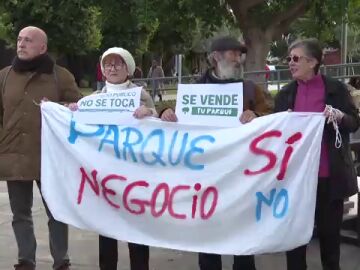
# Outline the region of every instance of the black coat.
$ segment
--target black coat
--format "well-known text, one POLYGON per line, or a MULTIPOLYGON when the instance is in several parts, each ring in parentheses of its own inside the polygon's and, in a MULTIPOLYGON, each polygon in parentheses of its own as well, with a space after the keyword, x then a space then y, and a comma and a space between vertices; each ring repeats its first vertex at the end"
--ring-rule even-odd
MULTIPOLYGON (((358 192, 357 178, 351 154, 349 142, 349 133, 356 131, 360 125, 360 120, 358 111, 353 102, 349 92, 344 84, 337 80, 324 76, 323 79, 325 86, 325 103, 340 110, 345 114, 339 126, 342 139, 342 145, 339 149, 335 148, 335 131, 332 124, 325 124, 324 135, 327 140, 328 144, 330 168, 330 193, 332 199, 340 199, 348 197, 358 192)), ((293 81, 284 87, 277 95, 275 99, 275 112, 286 111, 294 108, 295 101, 297 90, 297 82, 293 81)))

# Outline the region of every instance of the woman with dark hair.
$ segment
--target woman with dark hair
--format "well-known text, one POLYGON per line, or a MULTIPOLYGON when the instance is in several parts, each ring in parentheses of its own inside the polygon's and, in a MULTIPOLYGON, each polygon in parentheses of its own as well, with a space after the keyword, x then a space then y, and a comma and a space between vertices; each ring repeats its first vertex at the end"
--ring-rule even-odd
MULTIPOLYGON (((340 230, 342 222, 344 199, 358 192, 356 175, 353 164, 349 144, 349 133, 357 130, 360 124, 360 119, 351 97, 345 85, 339 81, 319 74, 319 69, 322 59, 322 49, 316 39, 304 39, 296 42, 290 46, 288 60, 291 73, 294 80, 284 87, 277 95, 275 101, 275 112, 285 111, 308 112, 323 112, 327 119, 324 130, 321 148, 315 216, 315 223, 319 240, 322 265, 324 270, 340 270, 340 230), (338 126, 339 134, 334 127, 338 126)), ((307 269, 306 258, 306 245, 287 252, 287 270, 303 270, 307 269)), ((308 213, 298 213, 306 215, 308 213)))

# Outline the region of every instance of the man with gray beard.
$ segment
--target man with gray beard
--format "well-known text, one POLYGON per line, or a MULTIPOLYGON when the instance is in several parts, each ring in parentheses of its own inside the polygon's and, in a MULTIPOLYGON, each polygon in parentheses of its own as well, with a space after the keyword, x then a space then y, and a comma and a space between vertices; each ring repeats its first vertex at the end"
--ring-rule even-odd
MULTIPOLYGON (((243 82, 243 112, 240 117, 239 121, 244 124, 248 123, 257 117, 271 113, 272 110, 266 101, 263 90, 251 81, 242 79, 242 66, 244 62, 244 55, 246 52, 246 47, 240 43, 237 39, 228 36, 219 38, 213 41, 210 51, 209 60, 211 66, 206 72, 196 83, 209 84, 223 84, 228 83, 243 82)), ((200 270, 221 270, 222 266, 221 255, 200 253, 199 256, 199 264, 200 270)), ((254 256, 234 256, 233 270, 256 270, 254 256)), ((163 121, 177 122, 177 118, 173 108, 167 108, 159 115, 163 121)))
MULTIPOLYGON (((215 39, 211 45, 209 57, 210 67, 202 77, 196 82, 203 84, 222 84, 239 82, 243 82, 243 106, 244 110, 239 120, 244 124, 249 122, 259 116, 271 113, 271 109, 262 89, 249 80, 243 80, 242 75, 242 67, 245 60, 244 54, 246 54, 247 48, 236 39, 233 37, 227 36, 215 39)), ((177 118, 173 108, 168 108, 159 113, 162 120, 167 121, 176 122, 177 118)), ((210 268, 214 270, 219 268, 210 268)))

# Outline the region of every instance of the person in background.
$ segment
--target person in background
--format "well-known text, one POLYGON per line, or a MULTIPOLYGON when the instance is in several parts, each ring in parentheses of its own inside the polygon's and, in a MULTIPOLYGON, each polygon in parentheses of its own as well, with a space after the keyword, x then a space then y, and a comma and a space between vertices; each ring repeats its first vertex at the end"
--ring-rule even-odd
POLYGON ((349 82, 350 83, 346 84, 347 88, 350 92, 350 94, 352 97, 355 105, 357 109, 360 109, 360 77, 358 76, 355 76, 351 77, 349 82))
POLYGON ((148 78, 151 79, 150 84, 151 82, 152 95, 154 99, 156 95, 158 96, 160 101, 162 101, 162 99, 164 92, 164 84, 162 80, 165 76, 164 77, 164 72, 160 64, 156 60, 152 60, 152 65, 148 73, 148 78))
MULTIPOLYGON (((349 133, 357 130, 360 125, 360 119, 351 97, 345 85, 341 81, 319 74, 323 54, 319 42, 315 39, 305 39, 294 42, 289 48, 288 61, 293 80, 278 93, 275 99, 275 112, 285 111, 306 112, 323 112, 326 119, 321 147, 320 160, 317 187, 317 192, 315 216, 315 223, 320 245, 321 262, 324 270, 340 270, 340 231, 343 215, 344 199, 358 192, 357 178, 352 159, 349 143, 349 133), (338 126, 341 140, 340 142, 333 125, 334 121, 338 126)), ((287 270, 307 270, 306 255, 306 245, 287 252, 287 270)), ((306 213, 298 213, 301 215, 306 213)))
POLYGON ((105 83, 104 77, 102 72, 101 69, 100 60, 101 62, 101 56, 100 56, 96 66, 96 90, 100 90, 104 87, 105 83))
POLYGON ((147 83, 143 80, 142 81, 143 77, 143 72, 142 70, 138 65, 135 69, 133 76, 134 82, 136 84, 145 88, 147 87, 147 83))
POLYGON ((143 77, 143 72, 142 70, 138 65, 135 69, 133 76, 134 79, 142 79, 143 77))

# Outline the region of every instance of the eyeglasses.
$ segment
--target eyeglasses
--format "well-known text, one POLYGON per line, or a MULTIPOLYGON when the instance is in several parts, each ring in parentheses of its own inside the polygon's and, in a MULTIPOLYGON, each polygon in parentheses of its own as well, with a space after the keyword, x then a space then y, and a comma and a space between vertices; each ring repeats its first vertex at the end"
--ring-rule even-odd
POLYGON ((306 59, 308 58, 304 56, 300 56, 295 55, 291 56, 288 56, 286 59, 286 60, 289 64, 291 61, 291 59, 294 63, 298 63, 302 58, 306 59))
POLYGON ((115 70, 119 70, 125 66, 125 63, 109 64, 105 63, 107 64, 104 64, 104 69, 109 71, 114 67, 115 70))

